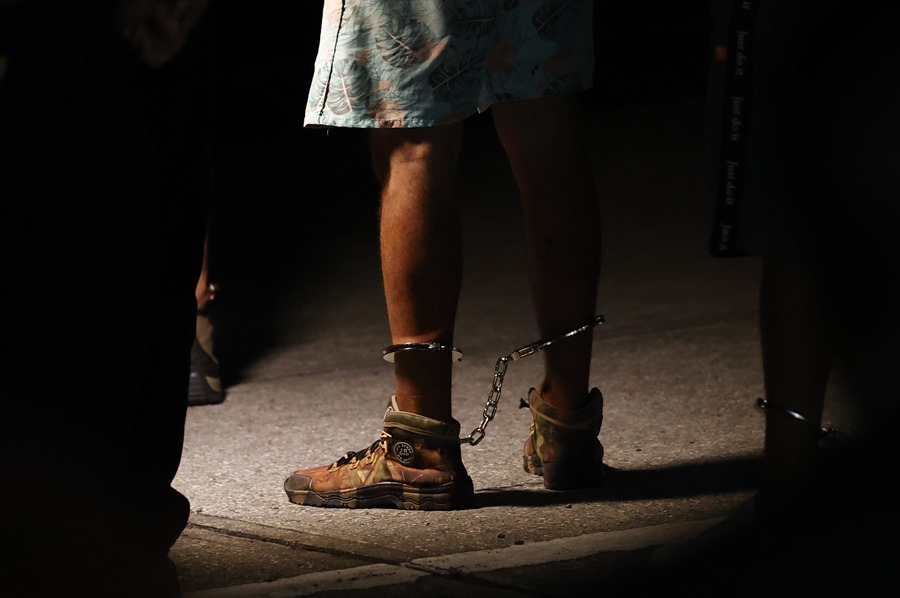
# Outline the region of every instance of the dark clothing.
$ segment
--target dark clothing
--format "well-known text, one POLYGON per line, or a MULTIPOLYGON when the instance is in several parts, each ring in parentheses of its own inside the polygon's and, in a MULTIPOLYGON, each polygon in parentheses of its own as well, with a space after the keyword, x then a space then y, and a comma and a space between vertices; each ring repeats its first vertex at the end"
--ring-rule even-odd
POLYGON ((900 161, 900 76, 897 69, 900 53, 894 30, 900 13, 898 4, 873 0, 755 0, 751 2, 711 1, 718 24, 714 44, 728 44, 728 62, 713 63, 711 114, 714 124, 716 207, 710 252, 718 256, 761 256, 765 259, 801 260, 822 279, 825 304, 832 314, 829 328, 871 434, 890 432, 897 421, 897 392, 892 373, 900 355, 900 295, 896 281, 900 271, 900 246, 897 242, 896 224, 900 218, 900 193, 895 180, 900 161))
POLYGON ((6 75, 0 83, 0 175, 4 357, 1 371, 6 391, 3 431, 3 534, 23 555, 0 580, 25 595, 175 595, 178 586, 166 553, 187 524, 188 500, 171 486, 181 458, 191 346, 194 335, 196 306, 193 292, 200 269, 207 208, 209 167, 206 143, 207 71, 210 42, 202 25, 179 58, 155 71, 144 66, 113 30, 113 2, 51 2, 37 0, 0 7, 0 54, 7 57, 6 75))
POLYGON ((751 2, 710 0, 716 23, 713 45, 727 48, 727 58, 713 61, 710 114, 713 122, 714 177, 717 205, 712 252, 716 255, 808 256, 830 251, 851 251, 876 258, 887 254, 884 216, 897 213, 897 193, 893 181, 900 153, 894 137, 900 129, 900 81, 896 66, 900 53, 893 30, 900 12, 896 4, 874 0, 755 0, 751 2))

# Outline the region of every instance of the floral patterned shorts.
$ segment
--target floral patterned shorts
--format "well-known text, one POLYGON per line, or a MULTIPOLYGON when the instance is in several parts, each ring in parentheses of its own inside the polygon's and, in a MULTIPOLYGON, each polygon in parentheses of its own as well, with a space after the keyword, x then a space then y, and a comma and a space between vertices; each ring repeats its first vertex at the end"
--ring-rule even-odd
POLYGON ((311 127, 397 128, 432 126, 451 123, 488 109, 495 102, 536 98, 580 91, 591 86, 594 64, 593 34, 592 30, 593 0, 325 0, 318 53, 303 125, 311 127))

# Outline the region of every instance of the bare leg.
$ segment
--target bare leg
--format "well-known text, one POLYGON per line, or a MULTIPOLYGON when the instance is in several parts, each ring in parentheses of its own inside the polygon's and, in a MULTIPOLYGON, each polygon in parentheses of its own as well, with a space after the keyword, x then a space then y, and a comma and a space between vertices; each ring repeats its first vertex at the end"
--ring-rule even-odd
MULTIPOLYGON (((380 248, 384 286, 392 343, 435 341, 452 346, 456 311, 460 291, 462 266, 460 223, 455 193, 458 157, 462 132, 461 124, 418 129, 376 129, 371 132, 374 171, 381 182, 380 248)), ((452 359, 449 351, 433 352, 408 351, 395 354, 396 391, 398 407, 402 410, 444 421, 452 419, 451 406, 452 359)))
MULTIPOLYGON (((492 107, 494 123, 520 191, 525 221, 533 302, 540 332, 543 338, 555 337, 590 321, 595 315, 600 264, 600 235, 598 202, 587 154, 580 135, 584 122, 579 119, 579 108, 575 95, 534 100, 500 103, 492 107)), ((587 403, 593 334, 588 331, 545 349, 545 377, 540 390, 546 403, 564 409, 575 409, 587 403)))
POLYGON ((403 351, 394 353, 395 393, 392 403, 397 409, 385 413, 381 438, 363 451, 350 452, 329 466, 295 471, 285 480, 284 487, 291 502, 306 505, 357 508, 380 506, 422 510, 450 510, 468 502, 474 493, 474 485, 462 462, 459 437, 461 424, 452 417, 451 384, 453 330, 461 282, 461 233, 454 191, 462 125, 429 128, 372 129, 370 135, 374 172, 381 183, 380 249, 385 297, 392 344, 436 342, 449 346, 447 351, 403 351))
POLYGON ((202 264, 195 291, 195 297, 197 301, 197 307, 198 311, 202 311, 210 301, 214 298, 212 290, 210 286, 208 275, 208 235, 204 240, 202 264))
MULTIPOLYGON (((825 395, 832 359, 832 340, 829 335, 829 316, 821 275, 812 265, 793 260, 765 259, 760 297, 760 326, 766 397, 769 403, 795 412, 817 425, 821 420, 825 395)), ((790 417, 776 406, 766 411, 764 459, 764 475, 760 495, 764 500, 779 501, 790 498, 805 487, 817 473, 818 453, 818 437, 810 427, 790 417)))

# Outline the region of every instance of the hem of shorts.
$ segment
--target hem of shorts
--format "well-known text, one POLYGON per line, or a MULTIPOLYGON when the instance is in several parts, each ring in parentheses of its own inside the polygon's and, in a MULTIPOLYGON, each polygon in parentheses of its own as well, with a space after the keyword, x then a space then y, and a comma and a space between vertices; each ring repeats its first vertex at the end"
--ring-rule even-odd
POLYGON ((443 125, 451 124, 463 120, 467 117, 461 117, 456 119, 439 121, 418 119, 396 119, 386 120, 364 119, 326 119, 310 120, 304 121, 304 128, 316 129, 329 128, 351 128, 364 129, 387 128, 431 128, 443 125))
MULTIPOLYGON (((477 106, 470 112, 455 112, 450 116, 439 120, 415 118, 390 119, 356 118, 345 119, 337 118, 325 118, 321 116, 312 115, 305 118, 304 123, 304 128, 356 128, 363 129, 386 128, 428 128, 457 123, 477 114, 488 112, 496 104, 518 101, 524 101, 540 99, 548 96, 537 93, 531 95, 524 94, 513 98, 493 98, 485 104, 477 106)), ((583 80, 580 86, 566 91, 566 94, 581 94, 593 87, 593 79, 583 80)))

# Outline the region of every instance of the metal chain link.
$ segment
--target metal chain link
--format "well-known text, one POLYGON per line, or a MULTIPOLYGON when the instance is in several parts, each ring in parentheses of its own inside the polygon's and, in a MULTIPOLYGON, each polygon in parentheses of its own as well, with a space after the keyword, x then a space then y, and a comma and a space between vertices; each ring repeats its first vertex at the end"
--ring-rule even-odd
POLYGON ((588 323, 553 339, 537 341, 514 351, 508 355, 499 358, 496 363, 491 387, 483 413, 483 417, 479 426, 474 429, 468 437, 460 439, 460 444, 477 445, 486 435, 485 429, 488 424, 495 417, 499 402, 503 383, 509 362, 518 360, 541 351, 559 341, 587 331, 605 322, 604 315, 598 315, 588 323))

